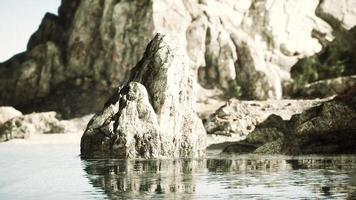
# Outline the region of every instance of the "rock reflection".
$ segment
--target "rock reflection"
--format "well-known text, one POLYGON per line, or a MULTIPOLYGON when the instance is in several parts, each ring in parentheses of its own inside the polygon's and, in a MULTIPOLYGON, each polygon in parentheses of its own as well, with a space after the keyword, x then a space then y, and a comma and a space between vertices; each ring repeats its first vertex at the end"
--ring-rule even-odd
POLYGON ((207 168, 209 171, 216 172, 216 171, 229 172, 233 171, 240 172, 253 170, 270 171, 275 171, 286 170, 291 169, 291 166, 284 160, 270 159, 272 160, 266 159, 240 159, 236 160, 220 159, 208 159, 207 162, 207 168))
POLYGON ((97 161, 84 161, 85 165, 85 169, 91 182, 95 187, 99 187, 110 193, 110 195, 130 196, 142 193, 160 194, 177 193, 194 193, 195 189, 195 183, 193 175, 197 173, 196 169, 203 169, 204 160, 124 160, 99 160, 97 161))
POLYGON ((316 194, 326 197, 331 197, 336 194, 344 194, 347 198, 351 199, 355 197, 356 183, 352 182, 355 177, 356 157, 349 156, 329 157, 312 157, 287 157, 247 157, 232 159, 219 158, 196 160, 185 159, 175 160, 97 160, 83 161, 85 171, 89 179, 93 186, 104 190, 110 198, 126 198, 139 197, 143 195, 153 198, 177 198, 173 195, 187 195, 187 198, 201 194, 210 192, 214 195, 213 191, 205 191, 199 190, 199 186, 213 183, 206 180, 208 176, 209 181, 217 179, 215 184, 225 184, 226 192, 243 192, 243 189, 255 184, 259 184, 267 188, 279 187, 284 184, 283 190, 294 187, 304 187, 316 194), (269 179, 274 179, 279 176, 287 176, 276 182, 271 183, 269 179), (351 174, 334 174, 339 171, 348 170, 351 174), (260 180, 255 183, 250 177, 260 180), (264 172, 261 178, 259 172, 264 172))
POLYGON ((356 169, 356 157, 354 156, 339 156, 335 157, 304 157, 296 159, 287 160, 288 163, 291 164, 292 168, 295 169, 336 169, 340 170, 345 169, 356 169))

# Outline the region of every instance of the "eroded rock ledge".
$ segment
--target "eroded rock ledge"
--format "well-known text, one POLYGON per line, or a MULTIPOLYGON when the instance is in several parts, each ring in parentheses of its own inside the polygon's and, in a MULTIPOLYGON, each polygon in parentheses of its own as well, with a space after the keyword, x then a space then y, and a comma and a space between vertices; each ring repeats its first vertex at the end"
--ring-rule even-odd
POLYGON ((225 153, 254 153, 277 154, 331 154, 354 153, 356 152, 355 146, 356 142, 356 88, 353 88, 345 94, 337 96, 333 100, 327 101, 317 106, 311 108, 299 114, 294 115, 290 120, 284 120, 278 115, 271 115, 264 121, 258 125, 254 131, 249 134, 245 140, 227 146, 224 150, 225 153))
POLYGON ((193 72, 189 64, 189 60, 184 51, 173 36, 167 35, 157 34, 153 40, 149 43, 142 59, 131 72, 130 79, 127 84, 117 90, 117 91, 106 104, 103 110, 95 115, 89 123, 87 128, 82 137, 81 142, 81 157, 88 158, 106 157, 125 158, 196 157, 203 155, 206 146, 205 141, 206 133, 202 123, 195 111, 195 85, 193 72))
POLYGON ((230 142, 239 141, 244 139, 271 115, 278 115, 285 120, 289 120, 293 115, 302 113, 303 111, 319 105, 323 102, 329 99, 300 100, 278 100, 256 101, 243 101, 235 99, 231 99, 209 116, 203 117, 204 126, 208 135, 208 145, 226 142, 230 142))

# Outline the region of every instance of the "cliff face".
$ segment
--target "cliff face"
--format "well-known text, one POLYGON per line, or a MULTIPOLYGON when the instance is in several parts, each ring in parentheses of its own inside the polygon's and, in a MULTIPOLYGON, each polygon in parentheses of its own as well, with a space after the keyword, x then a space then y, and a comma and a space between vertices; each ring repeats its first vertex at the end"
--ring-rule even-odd
POLYGON ((14 57, 0 65, 0 105, 15 105, 24 111, 53 109, 59 111, 67 117, 97 111, 114 87, 123 83, 128 77, 128 72, 139 60, 147 44, 157 32, 178 34, 190 59, 190 66, 197 71, 197 78, 202 86, 207 88, 218 87, 230 96, 240 96, 246 99, 282 98, 282 82, 290 78, 290 68, 300 59, 317 53, 332 40, 340 27, 347 30, 356 24, 355 3, 351 0, 303 0, 299 1, 277 0, 173 0, 90 0, 86 1, 74 0, 63 0, 58 15, 46 14, 39 28, 29 40, 27 51, 14 57))

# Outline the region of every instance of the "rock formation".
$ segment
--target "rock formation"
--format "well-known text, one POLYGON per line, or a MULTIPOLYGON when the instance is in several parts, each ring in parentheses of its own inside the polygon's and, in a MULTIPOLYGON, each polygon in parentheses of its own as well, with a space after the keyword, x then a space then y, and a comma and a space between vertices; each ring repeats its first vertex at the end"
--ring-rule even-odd
POLYGON ((56 117, 56 112, 45 112, 43 113, 34 113, 26 115, 15 117, 0 125, 0 142, 7 141, 13 139, 24 139, 29 137, 33 134, 50 133, 64 133, 65 128, 56 117))
POLYGON ((133 69, 132 69, 129 80, 124 86, 119 88, 106 104, 103 110, 95 115, 89 123, 81 141, 81 155, 85 158, 105 157, 126 158, 197 157, 203 154, 206 146, 205 141, 206 133, 202 123, 195 111, 195 82, 193 72, 189 65, 189 60, 179 42, 172 35, 167 35, 157 34, 153 40, 148 45, 143 57, 133 69))
POLYGON ((347 30, 355 25, 354 2, 350 0, 305 0, 301 1, 273 0, 177 0, 173 1, 167 0, 100 0, 94 1, 62 0, 58 15, 46 14, 39 28, 29 40, 27 51, 15 56, 4 63, 0 64, 0 105, 11 105, 25 112, 49 110, 59 111, 65 117, 77 116, 99 110, 100 106, 117 85, 121 84, 127 79, 130 70, 139 60, 149 40, 158 32, 167 33, 172 32, 178 34, 186 48, 192 68, 197 69, 199 82, 206 88, 220 88, 229 96, 240 96, 246 99, 282 98, 282 81, 289 79, 290 68, 301 58, 312 55, 321 50, 323 45, 333 39, 333 34, 338 26, 347 30))
POLYGON ((285 120, 289 120, 292 116, 292 115, 300 113, 309 108, 317 105, 326 100, 279 100, 257 101, 248 101, 230 100, 215 112, 203 120, 205 128, 209 136, 208 144, 213 144, 228 141, 237 141, 245 139, 248 134, 255 130, 256 126, 257 126, 264 121, 271 115, 279 115, 285 120))
POLYGON ((293 154, 316 154, 355 153, 356 135, 356 92, 355 88, 346 94, 338 96, 332 100, 325 102, 320 105, 311 108, 299 114, 295 115, 289 120, 284 120, 280 117, 276 115, 269 116, 265 121, 258 125, 254 131, 249 134, 245 140, 231 145, 225 148, 224 152, 230 153, 234 152, 253 153, 262 153, 293 154), (246 151, 246 146, 249 147, 246 151))

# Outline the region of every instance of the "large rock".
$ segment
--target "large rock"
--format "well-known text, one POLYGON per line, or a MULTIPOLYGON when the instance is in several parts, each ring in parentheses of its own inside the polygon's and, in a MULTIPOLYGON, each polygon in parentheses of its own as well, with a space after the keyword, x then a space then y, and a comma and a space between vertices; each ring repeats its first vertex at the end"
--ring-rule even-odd
POLYGON ((0 125, 2 124, 10 119, 14 118, 15 117, 21 116, 22 114, 21 112, 12 107, 9 107, 4 106, 0 107, 0 125))
POLYGON ((26 111, 54 109, 61 112, 65 117, 79 115, 98 110, 101 103, 113 91, 115 86, 122 83, 127 79, 131 66, 135 65, 144 51, 146 45, 156 32, 173 32, 179 35, 191 60, 191 66, 199 71, 199 79, 201 84, 208 88, 215 87, 222 89, 230 96, 240 96, 246 99, 282 98, 281 82, 289 77, 289 69, 301 58, 312 55, 321 50, 324 42, 332 41, 335 21, 329 20, 331 16, 346 29, 354 25, 353 4, 351 0, 335 1, 302 0, 298 1, 275 0, 239 0, 235 1, 223 0, 154 0, 99 0, 95 1, 63 0, 58 15, 46 14, 39 28, 30 39, 26 52, 15 56, 0 66, 0 105, 13 105, 26 111), (87 104, 88 99, 95 99, 97 103, 87 104), (323 14, 316 16, 316 11, 323 14))
POLYGON ((56 112, 46 112, 44 113, 34 113, 26 115, 15 117, 9 120, 0 126, 0 142, 7 141, 13 139, 24 139, 29 137, 34 134, 53 133, 64 133, 65 128, 56 117, 56 112))
POLYGON ((214 113, 204 119, 204 126, 209 136, 209 144, 213 144, 228 141, 237 141, 245 139, 248 134, 255 130, 256 126, 266 120, 272 114, 281 116, 285 120, 289 120, 292 116, 292 115, 300 113, 309 108, 317 105, 326 100, 280 100, 258 101, 241 101, 231 99, 226 104, 221 107, 214 113))
POLYGON ((124 158, 195 157, 203 155, 206 146, 205 141, 206 133, 202 123, 195 111, 195 82, 193 72, 189 65, 189 60, 180 44, 173 36, 167 35, 157 34, 153 40, 148 45, 143 57, 131 72, 129 82, 120 88, 116 92, 106 104, 103 110, 95 115, 89 123, 81 141, 81 156, 87 158, 107 157, 124 158))
POLYGON ((355 153, 356 137, 356 92, 355 88, 346 94, 337 96, 335 99, 325 102, 320 105, 311 108, 299 114, 294 115, 290 120, 283 120, 281 117, 274 115, 269 116, 264 122, 256 126, 256 129, 248 135, 246 139, 238 143, 232 144, 223 150, 227 153, 251 153, 296 154, 332 154, 355 153), (246 152, 246 146, 252 147, 246 152))

